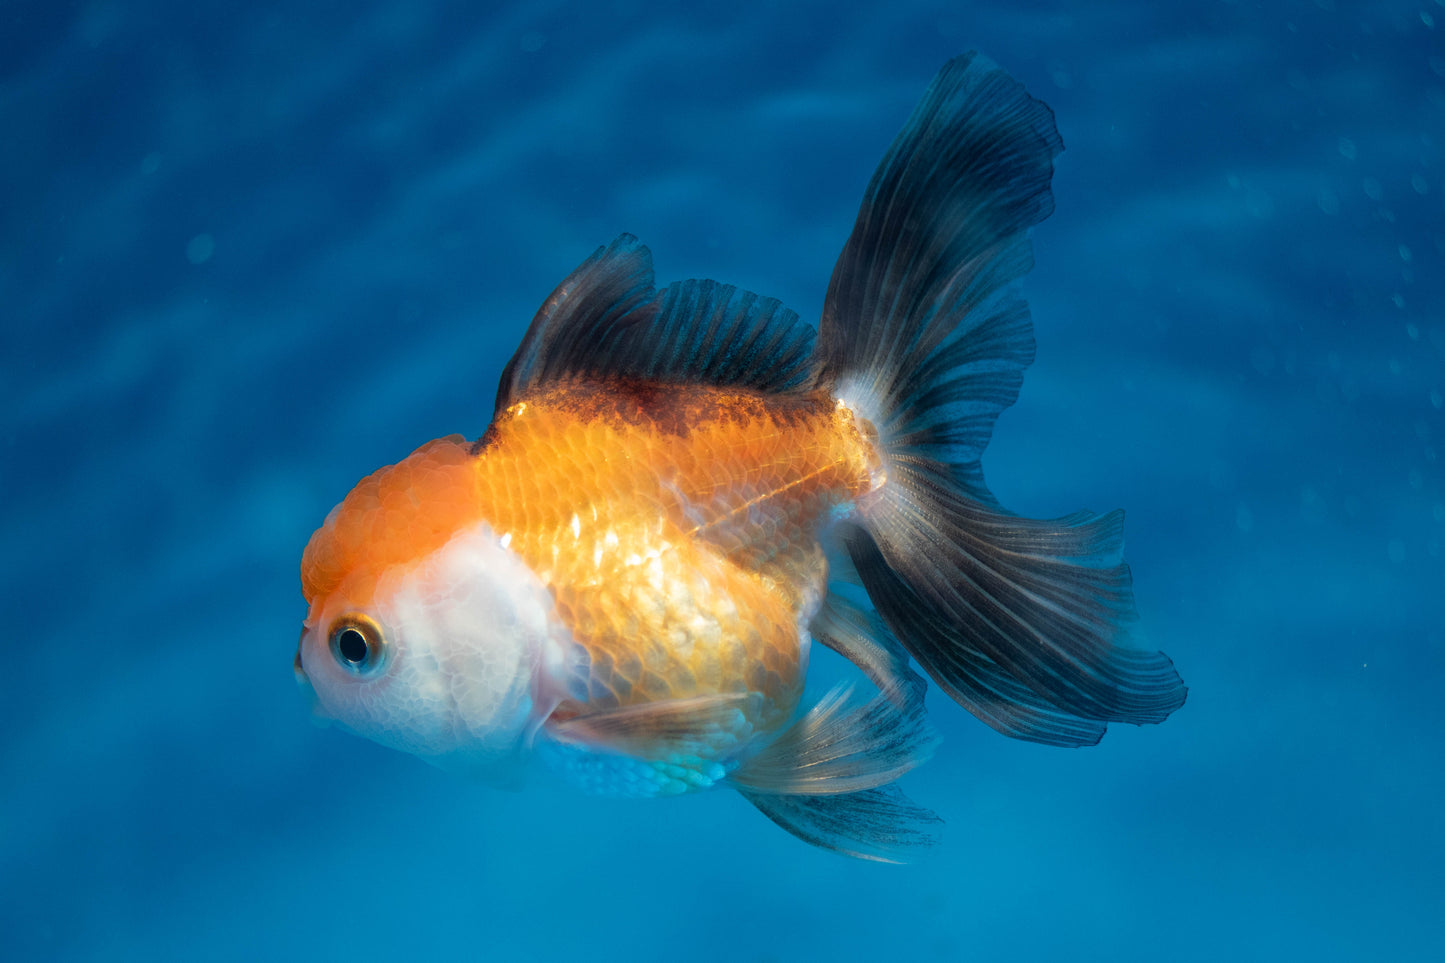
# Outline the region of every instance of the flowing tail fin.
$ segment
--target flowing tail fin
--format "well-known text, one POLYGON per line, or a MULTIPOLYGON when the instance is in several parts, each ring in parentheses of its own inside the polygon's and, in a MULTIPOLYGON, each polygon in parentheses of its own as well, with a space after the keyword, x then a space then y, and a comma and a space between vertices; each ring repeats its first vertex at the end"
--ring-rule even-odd
POLYGON ((985 486, 979 462, 998 414, 1014 401, 1035 349, 1027 306, 1009 287, 1033 265, 1028 229, 1052 213, 1052 161, 1063 148, 1050 109, 987 59, 968 53, 943 67, 876 171, 830 282, 817 341, 824 383, 877 427, 889 478, 845 539, 848 552, 878 612, 915 660, 953 698, 998 731, 1017 738, 1057 745, 1093 745, 1110 722, 1159 723, 1184 702, 1186 690, 1166 655, 1129 648, 1126 637, 1135 617, 1129 569, 1122 560, 1122 512, 1036 521, 1003 510, 985 486))

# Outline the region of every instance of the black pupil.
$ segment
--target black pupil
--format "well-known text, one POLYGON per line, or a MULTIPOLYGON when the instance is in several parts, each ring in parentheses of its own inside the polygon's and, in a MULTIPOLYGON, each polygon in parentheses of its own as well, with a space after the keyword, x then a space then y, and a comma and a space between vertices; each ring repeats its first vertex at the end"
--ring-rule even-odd
POLYGON ((365 638, 361 632, 353 628, 348 628, 341 633, 338 639, 338 650, 343 658, 352 665, 359 665, 366 661, 369 651, 369 647, 365 638))

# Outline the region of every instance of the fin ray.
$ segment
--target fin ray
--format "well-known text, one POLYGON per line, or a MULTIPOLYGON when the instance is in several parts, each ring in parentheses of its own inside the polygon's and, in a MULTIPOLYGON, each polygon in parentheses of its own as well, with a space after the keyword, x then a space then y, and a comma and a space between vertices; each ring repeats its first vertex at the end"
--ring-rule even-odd
POLYGON ((881 862, 898 863, 910 862, 937 844, 941 819, 933 812, 916 804, 893 784, 854 793, 822 796, 796 795, 778 795, 739 790, 744 797, 777 825, 807 843, 847 856, 881 862))
POLYGON ((753 692, 702 696, 600 710, 546 724, 547 733, 557 741, 642 758, 648 758, 674 753, 693 754, 717 752, 719 741, 733 741, 751 731, 746 719, 751 708, 754 715, 761 697, 753 692))
POLYGON ((810 389, 816 380, 815 331, 777 300, 710 280, 684 280, 656 291, 650 252, 633 235, 623 234, 580 264, 544 301, 500 381, 495 410, 501 412, 538 385, 574 378, 633 378, 648 381, 702 383, 781 392, 810 389))
POLYGON ((957 701, 1001 733, 1060 746, 1097 743, 1109 722, 1158 723, 1184 702, 1186 690, 1166 655, 1130 649, 1127 635, 1135 617, 1130 572, 1122 560, 1122 514, 1076 515, 1045 522, 1019 518, 1003 510, 985 484, 979 462, 999 414, 1014 402, 1035 349, 1028 309, 1011 286, 1033 266, 1028 230, 1051 213, 1053 160, 1063 149, 1050 109, 988 60, 969 53, 945 65, 879 164, 830 282, 819 337, 824 383, 877 427, 888 478, 881 495, 866 507, 844 542, 878 614, 922 668, 957 701))
POLYGON ((1094 745, 1102 738, 1107 724, 1096 720, 1084 719, 1060 709, 1018 681, 975 649, 961 628, 925 601, 888 565, 870 536, 861 529, 854 529, 848 542, 878 610, 886 622, 897 624, 919 654, 920 665, 951 698, 997 732, 1016 738, 1048 745, 1071 747, 1094 745))
POLYGON ((876 612, 866 611, 836 591, 829 591, 809 628, 814 639, 849 660, 861 670, 880 691, 890 694, 899 705, 922 700, 928 684, 910 667, 908 654, 876 612))
POLYGON ((852 698, 851 686, 839 685, 822 698, 812 709, 729 776, 734 785, 756 792, 793 795, 833 795, 855 793, 889 783, 929 759, 939 739, 926 719, 921 700, 905 700, 901 706, 895 703, 896 693, 884 692, 862 704, 852 698))
POLYGON ((498 413, 515 403, 527 388, 572 374, 578 356, 582 356, 598 342, 605 342, 627 318, 650 301, 654 293, 651 254, 633 235, 622 234, 606 247, 600 247, 574 270, 552 291, 537 313, 500 379, 495 408, 498 413))
MULTIPOLYGON (((947 465, 976 465, 999 413, 1014 402, 1035 348, 1027 307, 1004 289, 1033 266, 1027 230, 1052 212, 1052 160, 1063 148, 1048 107, 985 58, 968 53, 944 65, 884 157, 867 188, 854 228, 834 268, 818 333, 826 380, 915 458, 930 461, 926 470, 969 482, 977 472, 948 472, 947 465)), ((969 493, 981 501, 991 501, 979 478, 969 493)))
MULTIPOLYGON (((1121 559, 1122 512, 1095 517, 1083 513, 1050 522, 999 514, 943 491, 899 490, 883 501, 869 521, 868 534, 880 558, 871 557, 867 542, 854 536, 848 545, 869 592, 910 652, 940 684, 971 696, 963 702, 975 710, 988 693, 1013 705, 1002 732, 1023 722, 1025 730, 1008 732, 1027 739, 1029 726, 1050 737, 1038 741, 1071 738, 1066 717, 1099 722, 1159 723, 1183 703, 1187 692, 1166 655, 1129 648, 1126 638, 1135 616, 1130 571, 1121 559), (885 574, 900 580, 909 590, 904 594, 885 574), (1049 707, 1065 717, 1049 723, 1049 707)), ((1081 739, 1094 727, 1083 727, 1076 734, 1081 739)))

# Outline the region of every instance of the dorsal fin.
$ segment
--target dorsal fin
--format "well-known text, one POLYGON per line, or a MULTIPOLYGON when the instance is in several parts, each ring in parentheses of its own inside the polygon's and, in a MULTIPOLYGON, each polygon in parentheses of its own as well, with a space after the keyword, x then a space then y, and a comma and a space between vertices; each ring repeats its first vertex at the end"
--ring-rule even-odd
POLYGON ((543 303, 500 381, 496 404, 498 413, 515 403, 529 388, 569 378, 633 378, 652 381, 730 385, 774 393, 812 388, 816 374, 813 356, 814 331, 780 302, 710 280, 682 280, 660 291, 655 290, 650 252, 633 236, 625 233, 578 265, 543 303))

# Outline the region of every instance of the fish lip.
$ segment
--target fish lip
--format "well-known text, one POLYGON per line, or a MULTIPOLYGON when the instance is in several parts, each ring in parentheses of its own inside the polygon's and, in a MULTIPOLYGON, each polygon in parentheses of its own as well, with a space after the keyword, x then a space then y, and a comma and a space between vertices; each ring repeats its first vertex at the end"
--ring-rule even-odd
POLYGON ((303 623, 293 663, 293 668, 298 686, 306 690, 314 691, 303 665, 302 656, 302 648, 307 630, 307 626, 303 623))
POLYGON ((293 669, 298 688, 303 692, 309 706, 312 723, 321 728, 330 727, 334 721, 323 708, 319 695, 303 666, 302 651, 308 628, 308 623, 303 622, 296 653, 293 659, 293 669))

